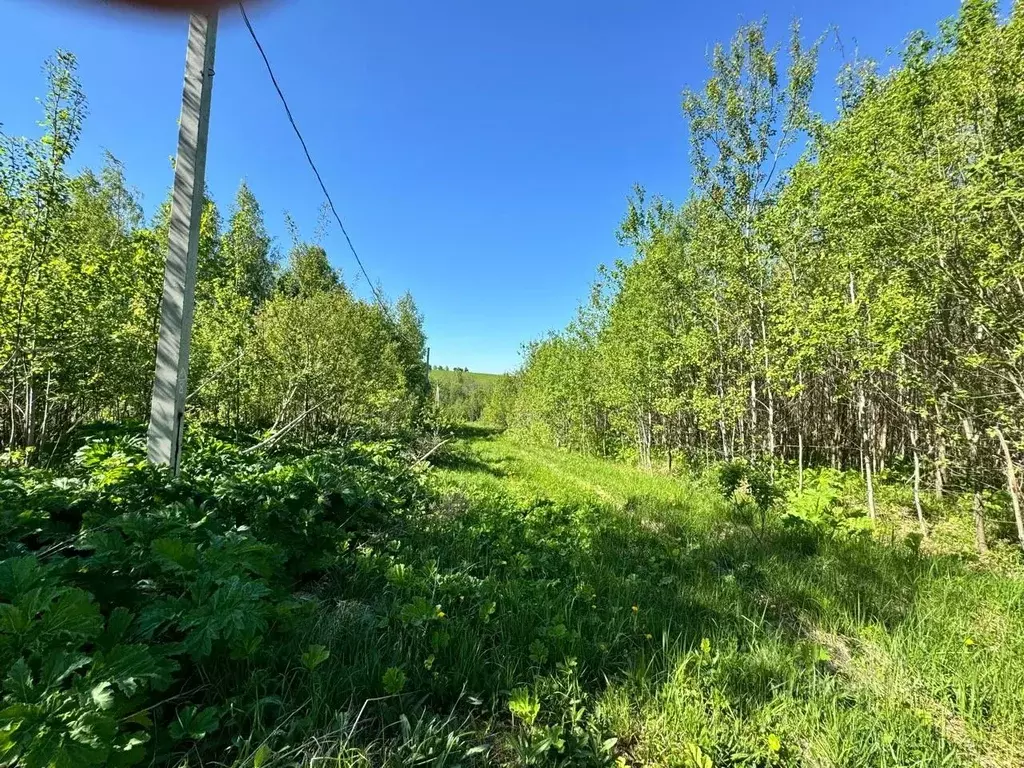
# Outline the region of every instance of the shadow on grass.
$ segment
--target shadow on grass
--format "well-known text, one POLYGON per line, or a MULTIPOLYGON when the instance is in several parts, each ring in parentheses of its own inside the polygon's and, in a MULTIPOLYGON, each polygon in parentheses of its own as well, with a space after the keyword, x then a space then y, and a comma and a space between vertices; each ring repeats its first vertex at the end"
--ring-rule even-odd
POLYGON ((499 478, 504 477, 506 473, 502 469, 480 459, 478 455, 468 448, 464 440, 468 438, 478 439, 491 437, 500 434, 500 429, 471 424, 467 424, 459 427, 453 436, 447 444, 430 457, 430 464, 436 467, 452 471, 470 473, 480 473, 499 478))
MULTIPOLYGON (((335 582, 375 617, 362 643, 319 637, 332 651, 328 672, 347 681, 336 706, 380 696, 381 676, 388 668, 402 669, 418 713, 445 715, 474 702, 481 717, 503 716, 510 690, 525 686, 541 696, 544 723, 559 724, 559 700, 572 698, 560 689, 570 677, 585 709, 612 686, 650 699, 675 676, 682 658, 717 668, 707 677, 737 715, 751 717, 785 691, 794 696, 810 696, 809 685, 822 661, 815 649, 817 627, 852 633, 866 623, 893 629, 909 616, 922 578, 934 574, 937 563, 898 546, 886 547, 861 539, 837 539, 811 530, 785 527, 776 519, 763 530, 735 522, 723 503, 698 526, 690 512, 645 499, 632 499, 624 507, 453 495, 439 501, 432 513, 410 523, 400 549, 376 570, 362 563, 335 582)), ((449 467, 501 476, 500 471, 471 456, 458 455, 449 467)), ((376 723, 394 722, 393 701, 376 709, 376 723)))
POLYGON ((499 435, 505 430, 496 426, 467 422, 457 425, 452 431, 452 436, 461 439, 472 439, 491 438, 499 435))
POLYGON ((500 478, 505 476, 505 472, 498 468, 481 460, 469 453, 456 448, 431 458, 432 466, 449 470, 470 473, 481 473, 500 478))

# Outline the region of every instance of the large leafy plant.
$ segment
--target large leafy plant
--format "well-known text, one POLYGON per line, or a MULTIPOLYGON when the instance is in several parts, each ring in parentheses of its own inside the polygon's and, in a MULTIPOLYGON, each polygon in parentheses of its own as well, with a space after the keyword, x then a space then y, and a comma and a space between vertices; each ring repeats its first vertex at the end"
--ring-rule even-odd
POLYGON ((133 614, 125 608, 115 608, 105 619, 90 593, 66 584, 55 566, 42 566, 33 556, 10 558, 0 565, 0 641, 0 663, 7 671, 3 684, 3 705, 0 709, 0 754, 5 760, 31 768, 46 766, 132 765, 143 757, 151 720, 145 712, 148 693, 167 689, 178 666, 164 645, 138 642, 141 638, 133 614))
POLYGON ((170 760, 201 740, 224 739, 233 730, 250 732, 255 721, 272 722, 267 705, 288 679, 288 669, 304 662, 282 650, 296 645, 295 630, 317 603, 296 597, 296 589, 350 557, 350 543, 418 502, 423 493, 417 474, 407 472, 397 444, 365 444, 295 457, 286 451, 273 455, 247 455, 233 445, 200 435, 185 476, 176 479, 144 462, 142 441, 131 437, 90 441, 77 452, 71 478, 58 478, 40 470, 7 469, 0 476, 0 515, 7 554, 0 566, 0 763, 36 768, 136 764, 145 759, 170 760), (222 708, 255 677, 263 695, 254 703, 222 708))

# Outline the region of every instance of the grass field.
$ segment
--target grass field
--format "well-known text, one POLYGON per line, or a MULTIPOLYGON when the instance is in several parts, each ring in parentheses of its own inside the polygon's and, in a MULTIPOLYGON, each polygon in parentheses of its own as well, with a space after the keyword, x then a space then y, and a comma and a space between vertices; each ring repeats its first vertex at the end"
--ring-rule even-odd
POLYGON ((448 383, 453 384, 459 381, 470 381, 482 387, 491 387, 497 380, 501 378, 502 374, 471 372, 466 372, 451 370, 444 370, 433 368, 429 372, 429 377, 432 383, 439 383, 443 384, 448 383))
MULTIPOLYGON (((762 518, 723 496, 713 478, 648 475, 619 464, 521 444, 483 428, 466 428, 460 437, 397 482, 384 482, 397 467, 393 454, 366 447, 363 460, 379 466, 374 504, 344 507, 344 539, 326 547, 334 566, 274 610, 301 611, 298 629, 274 641, 273 657, 291 661, 284 672, 264 670, 252 661, 225 661, 202 684, 223 723, 215 736, 230 754, 216 763, 198 740, 190 764, 275 768, 298 766, 536 766, 705 768, 958 766, 1017 768, 1024 764, 1024 579, 1018 566, 987 570, 963 555, 926 555, 914 537, 843 535, 787 524, 777 511, 762 518), (227 674, 239 664, 252 666, 241 682, 227 674)), ((313 497, 350 494, 355 465, 335 476, 327 463, 294 471, 300 509, 313 497)), ((303 523, 293 510, 286 517, 299 532, 303 523)))
POLYGON ((860 537, 837 538, 784 526, 774 517, 751 524, 706 481, 647 476, 626 467, 546 449, 528 448, 482 432, 462 445, 433 481, 446 500, 430 540, 417 543, 418 560, 442 583, 452 579, 473 583, 480 595, 471 627, 447 629, 454 654, 430 657, 432 670, 453 674, 479 708, 466 722, 466 740, 487 755, 486 762, 512 764, 714 766, 1024 766, 1024 579, 972 569, 957 557, 926 557, 911 543, 880 544, 860 537))
MULTIPOLYGON (((970 536, 944 535, 942 553, 888 519, 874 533, 800 523, 774 507, 759 515, 742 494, 723 497, 717 477, 648 475, 623 465, 516 442, 483 427, 466 427, 424 464, 421 450, 391 442, 254 457, 212 436, 195 436, 184 478, 171 482, 148 466, 136 437, 90 443, 63 477, 35 468, 6 468, 0 486, 0 662, 6 658, 0 712, 0 766, 156 765, 274 768, 342 766, 536 766, 708 768, 960 766, 1016 768, 1024 764, 1024 583, 1019 552, 984 561, 970 555, 970 536)), ((950 515, 949 526, 971 525, 950 515)))

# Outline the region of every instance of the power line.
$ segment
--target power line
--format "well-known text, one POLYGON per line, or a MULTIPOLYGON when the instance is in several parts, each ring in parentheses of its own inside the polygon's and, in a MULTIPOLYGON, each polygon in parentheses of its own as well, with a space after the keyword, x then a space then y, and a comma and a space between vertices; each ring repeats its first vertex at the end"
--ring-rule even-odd
POLYGON ((387 304, 371 279, 344 225, 319 171, 311 156, 310 152, 293 116, 285 96, 277 80, 267 55, 257 36, 248 16, 243 3, 239 1, 238 5, 244 22, 262 58, 273 85, 280 99, 293 130, 301 145, 308 163, 314 173, 334 217, 345 239, 347 244, 370 288, 376 300, 387 318, 391 317, 390 311, 387 304))

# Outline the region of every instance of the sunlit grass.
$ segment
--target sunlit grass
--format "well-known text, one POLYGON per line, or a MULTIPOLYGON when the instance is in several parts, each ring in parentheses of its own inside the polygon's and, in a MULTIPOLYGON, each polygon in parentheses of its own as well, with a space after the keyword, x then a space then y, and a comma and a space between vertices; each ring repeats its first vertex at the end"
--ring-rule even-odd
POLYGON ((365 553, 322 594, 343 596, 338 617, 323 616, 312 636, 331 649, 331 659, 313 675, 312 708, 345 713, 338 738, 321 740, 302 759, 333 756, 331 764, 447 765, 472 764, 727 766, 1020 766, 1024 762, 1024 584, 1019 575, 970 570, 955 557, 926 557, 901 540, 887 546, 861 537, 836 538, 784 525, 776 516, 751 526, 705 481, 648 475, 620 465, 552 450, 525 447, 500 437, 483 437, 461 444, 430 477, 439 497, 432 512, 365 553), (403 690, 389 694, 382 681, 389 669, 402 670, 403 690))

